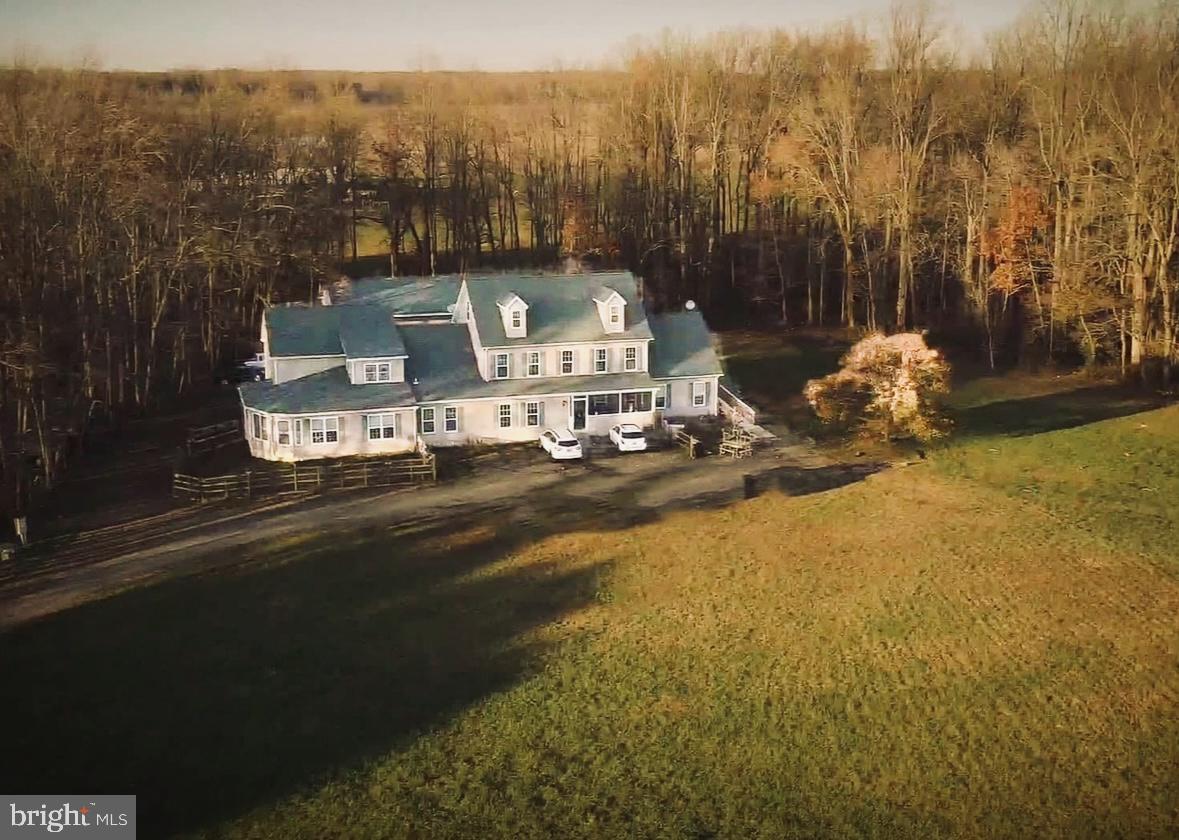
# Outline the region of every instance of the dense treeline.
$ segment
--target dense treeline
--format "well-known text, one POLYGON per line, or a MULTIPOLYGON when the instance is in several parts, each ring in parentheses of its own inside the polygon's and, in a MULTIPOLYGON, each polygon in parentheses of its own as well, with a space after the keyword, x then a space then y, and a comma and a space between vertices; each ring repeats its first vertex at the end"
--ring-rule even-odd
POLYGON ((255 331, 266 302, 309 298, 378 228, 388 244, 386 271, 399 275, 554 261, 565 255, 635 268, 647 279, 649 293, 672 304, 695 297, 711 316, 891 329, 932 325, 964 337, 991 364, 1033 359, 1120 365, 1129 374, 1167 378, 1178 357, 1176 247, 1179 226, 1179 16, 1170 4, 1139 15, 1063 0, 991 39, 985 60, 962 62, 945 50, 936 22, 922 6, 897 6, 879 40, 849 26, 819 34, 739 33, 694 40, 670 37, 633 53, 621 72, 506 74, 101 73, 14 69, 3 73, 0 100, 0 461, 7 507, 57 476, 66 444, 97 410, 125 416, 190 389, 255 331))

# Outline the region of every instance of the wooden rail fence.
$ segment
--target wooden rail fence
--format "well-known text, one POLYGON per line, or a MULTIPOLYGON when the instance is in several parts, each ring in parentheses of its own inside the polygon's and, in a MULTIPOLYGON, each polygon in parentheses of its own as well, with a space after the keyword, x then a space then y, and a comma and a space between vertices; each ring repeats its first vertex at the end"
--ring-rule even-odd
POLYGON ((688 433, 682 429, 678 429, 674 431, 673 438, 675 442, 684 447, 687 453, 689 458, 693 459, 697 457, 700 440, 688 433))
POLYGON ((178 473, 173 474, 173 497, 189 503, 196 503, 237 498, 253 498, 296 493, 308 493, 328 489, 357 489, 371 487, 406 486, 437 481, 435 456, 431 451, 410 457, 390 460, 360 460, 336 461, 318 465, 268 465, 231 474, 209 477, 201 477, 178 473))
POLYGON ((240 430, 239 421, 235 420, 204 426, 188 428, 186 439, 186 451, 189 456, 210 452, 223 447, 233 445, 243 440, 240 430))

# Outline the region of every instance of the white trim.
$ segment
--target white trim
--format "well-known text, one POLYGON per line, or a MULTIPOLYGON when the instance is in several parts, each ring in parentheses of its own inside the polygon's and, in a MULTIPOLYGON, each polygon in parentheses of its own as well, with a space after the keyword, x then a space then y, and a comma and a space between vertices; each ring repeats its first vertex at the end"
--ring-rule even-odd
MULTIPOLYGON (((380 413, 402 410, 410 410, 416 407, 415 403, 405 405, 383 406, 372 407, 340 409, 327 414, 323 411, 299 413, 272 411, 266 411, 245 406, 247 410, 256 412, 263 415, 272 417, 309 418, 333 415, 338 416, 346 416, 380 413)), ((445 401, 436 401, 436 405, 445 401)))
POLYGON ((593 351, 592 360, 592 374, 599 375, 609 373, 609 359, 608 348, 604 347, 595 347, 593 351), (600 353, 603 366, 602 370, 598 370, 599 358, 600 353))
POLYGON ((420 409, 420 423, 423 434, 434 434, 437 427, 436 416, 436 408, 433 406, 425 406, 420 409), (432 426, 428 431, 424 426, 427 422, 432 426), (425 414, 426 411, 430 412, 429 420, 426 419, 425 414))
POLYGON ((527 347, 556 347, 598 345, 607 344, 611 345, 637 341, 650 342, 655 340, 653 336, 626 336, 621 333, 604 333, 602 338, 583 340, 573 340, 546 342, 521 341, 510 345, 481 345, 483 350, 517 350, 527 347))
POLYGON ((539 427, 541 423, 542 402, 538 400, 536 401, 525 401, 525 426, 530 428, 539 427), (535 415, 536 421, 532 422, 531 417, 535 415), (535 406, 535 413, 533 410, 535 406))
POLYGON ((691 383, 691 403, 693 408, 706 407, 708 404, 708 399, 707 380, 696 380, 691 383), (698 394, 697 386, 701 386, 698 394))
POLYGON ((389 383, 393 382, 391 361, 375 361, 362 363, 362 373, 361 378, 363 384, 372 384, 389 383), (372 367, 374 378, 370 380, 367 375, 372 367), (381 377, 382 367, 385 368, 386 378, 381 377))
POLYGON ((559 366, 558 375, 563 376, 567 376, 576 375, 576 353, 572 350, 566 349, 560 351, 559 366), (567 372, 564 371, 565 362, 564 357, 567 352, 569 355, 569 362, 570 370, 567 372))
POLYGON ((398 412, 389 414, 365 414, 365 428, 366 440, 371 441, 377 440, 394 439, 400 437, 399 433, 400 421, 398 412), (383 433, 388 429, 392 429, 392 434, 387 436, 383 433), (375 430, 380 430, 380 434, 375 437, 371 434, 375 430), (375 426, 373 420, 377 421, 375 426), (392 419, 391 423, 387 422, 392 419))
POLYGON ((281 359, 332 359, 336 358, 345 359, 349 358, 344 353, 336 354, 300 355, 281 355, 272 352, 268 354, 268 358, 281 359))
POLYGON ((541 351, 525 351, 525 378, 536 378, 544 375, 543 366, 543 359, 541 351), (531 359, 535 356, 536 373, 531 373, 533 363, 531 359))
POLYGON ((459 406, 455 405, 444 406, 443 433, 456 433, 461 430, 459 414, 459 406), (450 412, 454 413, 453 421, 454 425, 454 429, 448 428, 453 419, 448 416, 450 412))
POLYGON ((491 401, 502 402, 506 399, 522 400, 527 399, 554 398, 566 398, 572 395, 583 395, 599 393, 615 393, 623 391, 648 391, 653 393, 659 388, 661 383, 653 385, 601 388, 583 387, 576 389, 568 389, 551 392, 518 394, 445 398, 431 401, 422 401, 419 406, 431 405, 439 406, 491 401))
POLYGON ((493 374, 493 378, 497 380, 511 378, 511 366, 510 353, 504 352, 493 354, 492 364, 493 374), (505 373, 501 376, 499 372, 500 368, 499 359, 504 358, 504 367, 505 373))
POLYGON ((311 417, 310 430, 310 445, 315 446, 322 446, 339 443, 340 439, 339 417, 335 415, 319 415, 311 417), (315 425, 316 421, 320 421, 322 428, 319 430, 324 439, 316 442, 315 437, 316 432, 315 425), (335 440, 329 440, 327 436, 334 431, 335 436, 335 440))
POLYGON ((354 362, 380 361, 398 359, 408 359, 408 355, 403 354, 401 355, 385 355, 374 357, 367 357, 347 356, 348 360, 354 362))
POLYGON ((623 372, 638 372, 639 368, 638 345, 624 347, 623 356, 623 372), (628 356, 633 352, 633 368, 630 364, 632 360, 628 356))
POLYGON ((514 424, 513 419, 512 404, 509 402, 502 402, 497 405, 496 420, 496 429, 512 428, 514 424), (507 409, 506 418, 504 409, 507 409), (505 418, 507 421, 506 425, 504 422, 505 418))
POLYGON ((292 419, 284 417, 275 417, 275 445, 287 447, 292 446, 293 436, 293 431, 291 427, 292 419), (282 440, 283 432, 280 425, 284 423, 288 424, 286 434, 287 440, 284 444, 282 440))

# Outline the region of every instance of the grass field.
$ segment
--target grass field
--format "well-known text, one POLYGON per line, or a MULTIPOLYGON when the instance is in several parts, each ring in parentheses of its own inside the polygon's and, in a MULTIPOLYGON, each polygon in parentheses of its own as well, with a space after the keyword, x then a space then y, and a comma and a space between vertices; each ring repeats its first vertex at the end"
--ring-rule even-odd
POLYGON ((453 521, 392 542, 379 531, 315 536, 245 559, 239 570, 172 581, 78 609, 0 637, 7 710, 0 727, 7 754, 0 784, 9 789, 137 791, 147 836, 177 832, 229 837, 1008 837, 1176 836, 1179 820, 1179 407, 1149 410, 1120 392, 1063 383, 1010 387, 997 380, 964 388, 957 399, 960 435, 928 458, 828 492, 792 497, 775 492, 730 507, 679 513, 638 528, 575 532, 530 542, 484 521, 453 521))

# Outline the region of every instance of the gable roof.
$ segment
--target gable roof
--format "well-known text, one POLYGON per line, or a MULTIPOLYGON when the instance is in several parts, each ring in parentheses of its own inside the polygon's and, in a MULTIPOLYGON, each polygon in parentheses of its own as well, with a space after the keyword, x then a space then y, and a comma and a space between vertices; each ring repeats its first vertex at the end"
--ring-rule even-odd
POLYGON ((394 323, 391 311, 383 305, 362 303, 339 306, 339 342, 345 354, 351 358, 404 357, 406 352, 400 333, 394 323))
POLYGON ((267 381, 242 383, 238 389, 245 407, 270 413, 287 414, 308 414, 366 410, 413 406, 415 402, 412 391, 406 382, 352 385, 343 365, 279 384, 267 381))
POLYGON ((267 330, 269 355, 275 357, 298 356, 327 356, 344 355, 340 340, 340 308, 297 305, 284 305, 268 308, 264 314, 267 330))
POLYGON ((636 280, 629 271, 560 276, 548 275, 524 275, 480 276, 467 279, 467 287, 481 343, 486 347, 514 346, 602 340, 649 339, 651 334, 639 296, 636 280), (511 293, 519 295, 529 306, 527 338, 507 338, 497 305, 500 298, 511 293), (606 333, 594 297, 603 286, 615 291, 628 306, 625 330, 606 333))
POLYGON ((389 307, 397 317, 449 316, 451 307, 456 303, 462 280, 458 275, 442 275, 434 277, 397 278, 381 277, 360 278, 342 286, 332 295, 342 303, 378 302, 389 307))
POLYGON ((713 344, 712 336, 699 310, 656 314, 647 318, 655 340, 651 346, 649 365, 652 376, 657 378, 672 377, 718 375, 724 373, 713 344))

